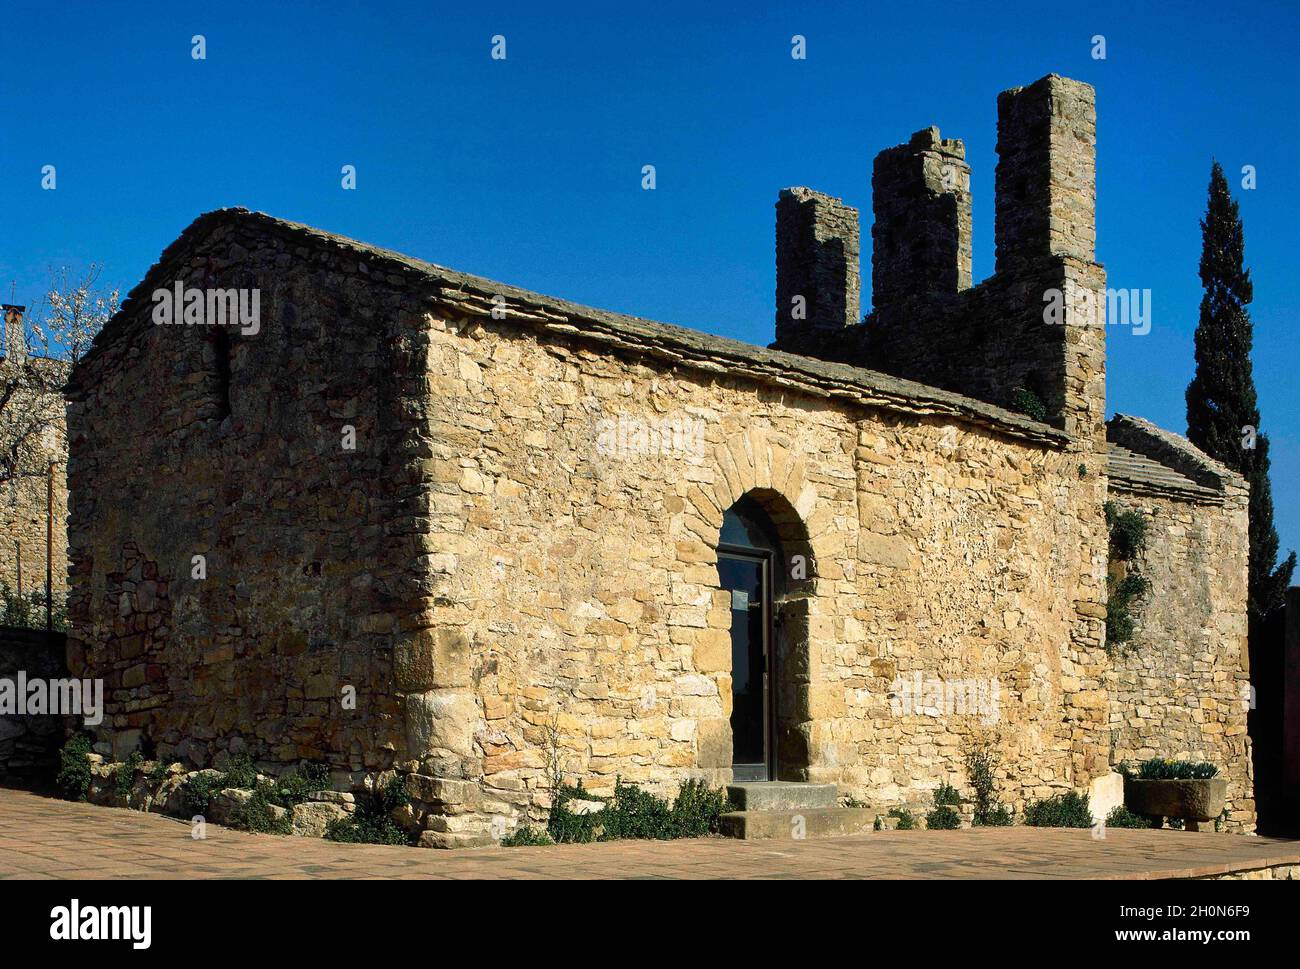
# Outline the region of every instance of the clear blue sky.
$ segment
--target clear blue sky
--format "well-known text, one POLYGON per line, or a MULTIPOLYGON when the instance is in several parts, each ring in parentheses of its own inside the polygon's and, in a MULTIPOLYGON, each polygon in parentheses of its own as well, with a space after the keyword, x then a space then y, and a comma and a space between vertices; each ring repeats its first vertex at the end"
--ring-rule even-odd
MULTIPOLYGON (((930 123, 965 141, 974 172, 975 276, 991 273, 996 94, 1054 71, 1094 84, 1099 104, 1099 252, 1112 286, 1152 290, 1154 327, 1146 337, 1110 329, 1109 406, 1183 433, 1198 301, 1199 228, 1211 158, 1218 156, 1237 189, 1243 164, 1257 166, 1258 188, 1239 192, 1254 283, 1255 369, 1265 430, 1273 439, 1273 485, 1283 549, 1300 546, 1300 398, 1295 387, 1300 346, 1294 239, 1300 215, 1300 128, 1293 71, 1300 60, 1300 16, 1286 4, 1040 4, 875 4, 860 2, 790 6, 586 3, 544 14, 524 5, 405 3, 7 4, 0 44, 0 212, 0 296, 35 302, 51 265, 105 262, 105 279, 130 287, 196 214, 222 206, 247 206, 548 294, 765 344, 773 331, 773 207, 779 187, 806 184, 870 211, 870 164, 875 153, 930 123), (357 165, 358 190, 339 188, 343 164, 357 165), (41 190, 40 169, 57 166, 57 190, 41 190), (657 190, 640 189, 644 164, 657 167, 657 190), (807 37, 807 60, 791 59, 790 38, 807 37), (506 61, 489 57, 494 34, 507 37, 506 61), (193 34, 206 36, 207 60, 191 59, 193 34), (1091 58, 1093 35, 1106 36, 1106 60, 1091 58)), ((869 266, 869 219, 864 217, 863 262, 869 266)))

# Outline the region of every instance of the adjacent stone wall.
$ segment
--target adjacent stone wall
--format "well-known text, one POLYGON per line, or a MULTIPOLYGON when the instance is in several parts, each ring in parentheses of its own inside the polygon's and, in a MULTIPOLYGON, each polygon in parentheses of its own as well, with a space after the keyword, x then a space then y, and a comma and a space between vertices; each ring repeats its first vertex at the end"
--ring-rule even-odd
POLYGON ((1112 756, 1116 763, 1157 757, 1213 761, 1228 779, 1228 825, 1231 830, 1254 830, 1256 819, 1247 714, 1251 700, 1246 614, 1248 495, 1246 485, 1237 478, 1222 503, 1199 502, 1152 493, 1140 494, 1113 482, 1112 497, 1118 506, 1140 510, 1149 526, 1146 548, 1134 564, 1151 581, 1151 590, 1135 613, 1136 631, 1133 641, 1113 650, 1113 664, 1105 679, 1109 697, 1112 756))
MULTIPOLYGON (((64 717, 47 714, 0 714, 0 781, 46 782, 52 778, 58 752, 64 740, 64 717)), ((67 676, 64 662, 65 638, 62 634, 0 626, 0 679, 16 685, 21 671, 30 679, 59 679, 67 676)))
MULTIPOLYGON (((21 566, 21 588, 25 598, 35 591, 44 594, 46 585, 48 497, 46 475, 22 477, 0 484, 0 581, 17 593, 21 566)), ((51 433, 44 439, 31 442, 32 450, 26 465, 35 468, 54 463, 54 520, 51 582, 57 604, 67 591, 67 546, 66 533, 67 511, 66 466, 67 449, 63 399, 57 394, 38 400, 24 399, 22 391, 5 406, 10 416, 32 407, 50 413, 51 433)), ((14 380, 14 365, 7 359, 0 358, 0 390, 14 380)), ((30 360, 30 366, 67 366, 54 361, 30 360)))

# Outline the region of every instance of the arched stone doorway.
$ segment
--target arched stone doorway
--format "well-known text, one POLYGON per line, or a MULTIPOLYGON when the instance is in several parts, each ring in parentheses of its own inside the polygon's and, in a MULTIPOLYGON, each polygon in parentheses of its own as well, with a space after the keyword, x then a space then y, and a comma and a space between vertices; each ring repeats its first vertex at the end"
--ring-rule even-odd
POLYGON ((732 652, 731 686, 732 770, 735 781, 807 780, 810 765, 809 668, 809 600, 816 571, 807 532, 795 508, 776 490, 758 488, 748 491, 724 511, 717 547, 719 586, 730 593, 732 652))

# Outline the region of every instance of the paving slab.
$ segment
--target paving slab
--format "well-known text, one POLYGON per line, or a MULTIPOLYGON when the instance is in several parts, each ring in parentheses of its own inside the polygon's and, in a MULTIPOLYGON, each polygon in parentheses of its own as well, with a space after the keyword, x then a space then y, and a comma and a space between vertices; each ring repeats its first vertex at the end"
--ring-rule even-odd
POLYGON ((0 787, 0 879, 98 878, 137 879, 265 878, 290 879, 360 878, 497 879, 630 878, 833 879, 1152 879, 1200 877, 1300 864, 1300 841, 1200 832, 1108 829, 1104 838, 1095 839, 1090 829, 995 828, 948 831, 886 831, 822 840, 767 842, 718 838, 446 851, 388 846, 340 844, 316 839, 249 834, 207 824, 205 840, 192 840, 188 824, 154 814, 69 802, 22 790, 0 787))

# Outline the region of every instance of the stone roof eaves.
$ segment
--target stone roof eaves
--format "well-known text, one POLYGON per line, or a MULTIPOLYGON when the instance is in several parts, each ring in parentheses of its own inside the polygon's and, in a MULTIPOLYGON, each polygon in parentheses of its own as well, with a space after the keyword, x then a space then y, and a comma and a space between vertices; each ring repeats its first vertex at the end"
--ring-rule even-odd
POLYGON ((1000 434, 1059 449, 1072 439, 1063 430, 976 399, 874 371, 770 349, 664 323, 590 307, 453 270, 308 226, 241 208, 225 208, 202 214, 167 247, 143 280, 132 289, 85 358, 89 359, 114 338, 116 327, 136 312, 139 303, 151 299, 150 281, 157 271, 196 241, 222 225, 244 222, 386 263, 413 279, 438 286, 440 304, 469 316, 490 320, 497 296, 506 300, 506 318, 525 322, 557 336, 580 339, 617 350, 644 355, 722 376, 737 376, 813 395, 910 415, 948 417, 989 429, 1000 434))

